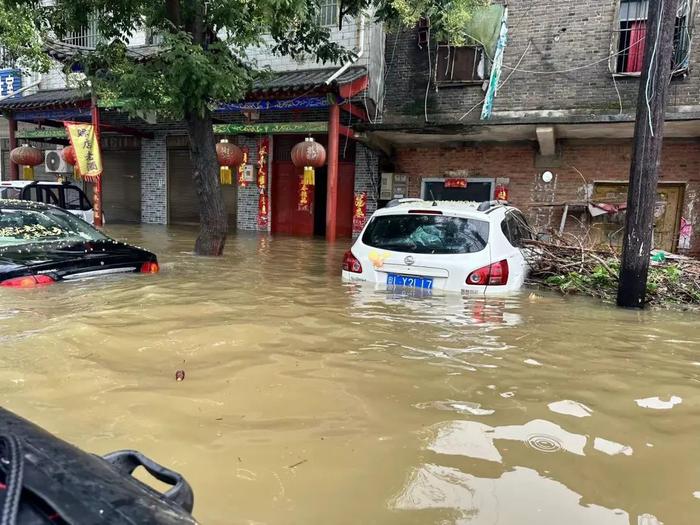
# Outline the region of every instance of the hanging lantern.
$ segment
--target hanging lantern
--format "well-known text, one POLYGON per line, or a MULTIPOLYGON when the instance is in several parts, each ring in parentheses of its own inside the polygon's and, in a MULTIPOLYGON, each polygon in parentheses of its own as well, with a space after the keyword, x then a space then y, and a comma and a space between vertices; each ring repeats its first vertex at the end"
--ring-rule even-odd
POLYGON ((237 145, 229 143, 227 139, 222 139, 216 146, 217 159, 220 166, 220 181, 222 185, 232 185, 232 171, 231 167, 233 166, 237 169, 243 160, 243 151, 237 145))
POLYGON ((23 178, 26 180, 34 180, 34 166, 42 164, 44 161, 44 155, 42 150, 25 144, 10 151, 10 158, 12 162, 23 167, 23 178))
POLYGON ((71 144, 70 146, 66 147, 62 150, 62 156, 65 162, 72 166, 76 164, 77 160, 75 154, 75 150, 71 144))
POLYGON ((304 168, 304 184, 312 186, 315 185, 315 168, 320 168, 325 164, 326 158, 326 152, 324 147, 309 136, 305 141, 297 144, 292 148, 291 157, 292 161, 295 166, 304 168))
POLYGON ((507 186, 503 185, 498 185, 495 189, 495 199, 501 201, 508 201, 509 199, 509 191, 507 186))

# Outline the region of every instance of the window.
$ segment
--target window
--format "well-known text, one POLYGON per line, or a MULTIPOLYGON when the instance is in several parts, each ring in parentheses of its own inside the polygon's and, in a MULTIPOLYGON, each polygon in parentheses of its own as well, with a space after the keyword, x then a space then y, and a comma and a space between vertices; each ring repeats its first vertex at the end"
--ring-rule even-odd
POLYGON ((378 216, 371 221, 363 235, 362 242, 371 247, 408 253, 449 254, 459 254, 479 252, 485 248, 489 235, 489 223, 485 221, 440 215, 403 214, 378 216))
MULTIPOLYGON (((614 34, 616 45, 617 53, 613 63, 613 72, 619 74, 636 75, 641 72, 644 53, 644 45, 647 28, 647 23, 649 0, 621 0, 617 25, 614 34)), ((691 0, 679 0, 674 35, 674 52, 672 62, 672 71, 676 74, 686 71, 688 67, 690 43, 691 0)))
POLYGON ((62 40, 65 43, 77 46, 91 48, 95 48, 101 37, 98 30, 98 17, 92 14, 88 19, 88 24, 76 31, 72 31, 67 33, 62 40))
POLYGON ((472 177, 468 179, 466 188, 446 188, 444 179, 435 179, 431 178, 423 179, 423 188, 421 197, 425 200, 452 201, 474 201, 479 202, 488 201, 493 199, 493 189, 494 183, 493 179, 479 178, 472 177))
POLYGON ((480 82, 484 80, 486 64, 485 63, 483 49, 479 46, 473 46, 457 47, 444 44, 439 44, 437 50, 437 54, 435 64, 435 83, 440 84, 480 82))
POLYGON ((326 26, 331 26, 338 25, 338 19, 339 15, 338 10, 338 0, 322 0, 319 7, 318 21, 319 25, 326 26))
POLYGON ((523 247, 523 240, 527 240, 532 239, 532 232, 524 216, 520 212, 512 211, 507 213, 501 225, 501 228, 503 233, 511 245, 515 247, 523 247))

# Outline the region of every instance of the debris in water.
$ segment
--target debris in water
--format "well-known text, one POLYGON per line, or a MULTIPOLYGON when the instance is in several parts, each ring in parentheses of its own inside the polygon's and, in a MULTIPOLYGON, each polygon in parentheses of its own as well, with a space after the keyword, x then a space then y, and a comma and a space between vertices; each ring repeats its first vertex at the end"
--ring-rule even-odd
POLYGON ((665 410, 672 409, 674 406, 682 403, 682 398, 678 396, 671 396, 669 401, 664 401, 657 396, 653 397, 635 400, 638 406, 645 408, 660 410, 665 410))
POLYGON ((305 463, 309 460, 305 459, 287 467, 288 469, 292 469, 305 463))
POLYGON ((175 374, 175 377, 176 381, 183 381, 185 378, 185 371, 183 370, 177 370, 175 374))

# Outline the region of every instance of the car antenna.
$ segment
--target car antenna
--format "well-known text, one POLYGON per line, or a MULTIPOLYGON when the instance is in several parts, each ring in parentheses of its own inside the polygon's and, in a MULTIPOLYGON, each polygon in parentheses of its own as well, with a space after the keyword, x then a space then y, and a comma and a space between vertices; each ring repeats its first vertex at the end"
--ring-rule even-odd
POLYGON ((436 200, 433 193, 432 189, 429 189, 430 195, 433 202, 432 206, 437 206, 436 200))

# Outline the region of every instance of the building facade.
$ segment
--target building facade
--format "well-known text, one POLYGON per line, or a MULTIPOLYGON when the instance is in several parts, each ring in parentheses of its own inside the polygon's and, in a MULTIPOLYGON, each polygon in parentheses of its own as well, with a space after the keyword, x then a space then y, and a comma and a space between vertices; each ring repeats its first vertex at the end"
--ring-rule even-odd
MULTIPOLYGON (((473 19, 467 33, 475 37, 460 48, 432 40, 428 21, 422 21, 417 27, 386 35, 386 87, 382 122, 362 126, 371 142, 389 154, 392 161, 383 178, 385 197, 396 196, 453 199, 484 199, 504 191, 512 203, 526 211, 538 232, 568 232, 587 239, 613 245, 621 244, 631 152, 648 5, 645 0, 595 0, 556 2, 544 0, 517 0, 497 3, 473 19)), ((660 183, 656 211, 655 246, 696 255, 700 252, 699 206, 700 202, 700 76, 697 51, 692 43, 698 15, 696 2, 680 0, 674 40, 673 76, 670 82, 660 183)))
MULTIPOLYGON (((332 28, 332 39, 355 51, 357 58, 352 63, 322 66, 306 56, 295 59, 273 55, 270 44, 248 50, 248 55, 260 68, 271 67, 274 75, 253 87, 244 100, 223 102, 214 112, 216 140, 227 140, 240 146, 247 154, 238 185, 238 173, 233 173, 233 184, 222 186, 231 226, 246 230, 309 236, 323 235, 330 239, 352 236, 354 195, 365 195, 370 213, 376 206, 377 153, 354 140, 353 124, 379 112, 377 103, 383 86, 384 34, 381 25, 370 23, 368 15, 345 19, 341 30, 337 29, 339 3, 332 0, 321 5, 321 22, 332 28), (291 162, 291 147, 309 136, 326 147, 329 161, 315 172, 315 186, 305 189, 306 203, 301 202, 302 169, 291 162), (257 175, 261 166, 267 173, 266 184, 259 185, 257 175), (260 155, 260 145, 265 145, 266 154, 260 155)), ((161 121, 154 113, 138 118, 124 114, 118 107, 107 107, 97 100, 103 155, 103 208, 108 222, 137 222, 161 224, 194 224, 199 222, 198 201, 192 178, 186 129, 182 122, 161 121)), ((99 36, 92 25, 49 50, 58 65, 43 77, 5 67, 0 75, 12 79, 13 85, 4 95, 10 95, 25 86, 30 88, 0 102, 0 109, 7 120, 2 141, 2 178, 18 177, 17 167, 9 164, 9 149, 24 142, 46 150, 59 149, 68 144, 62 121, 90 121, 93 109, 90 95, 75 87, 74 75, 65 75, 58 64, 77 48, 94 46, 99 36)), ((136 57, 157 51, 157 42, 145 31, 133 36, 129 47, 136 57)), ((36 178, 51 179, 71 171, 63 165, 58 172, 38 167, 36 178)))

